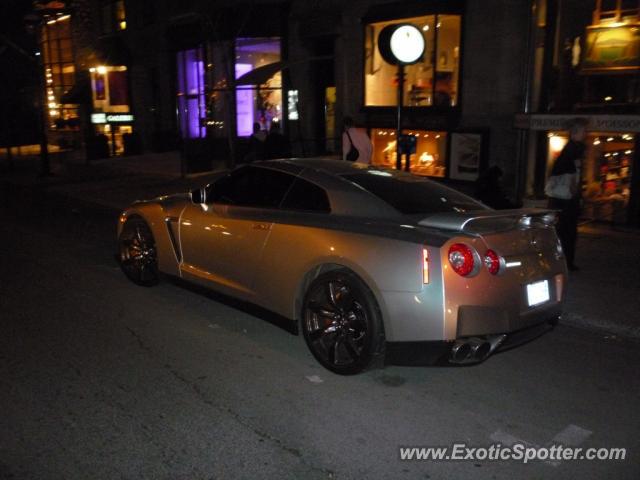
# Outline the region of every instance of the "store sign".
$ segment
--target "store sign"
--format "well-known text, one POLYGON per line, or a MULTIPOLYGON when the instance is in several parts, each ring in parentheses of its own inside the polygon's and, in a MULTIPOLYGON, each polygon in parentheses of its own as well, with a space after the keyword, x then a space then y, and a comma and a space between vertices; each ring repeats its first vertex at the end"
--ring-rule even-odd
POLYGON ((91 123, 95 124, 116 123, 132 123, 134 120, 134 115, 130 114, 116 114, 96 113, 92 113, 91 116, 91 123))
POLYGON ((102 113, 95 113, 91 114, 91 123, 96 124, 102 124, 106 123, 106 114, 102 113))
POLYGON ((515 127, 517 128, 541 131, 566 130, 566 125, 572 120, 578 118, 582 118, 588 121, 587 129, 591 131, 606 132, 626 132, 633 133, 640 132, 640 115, 538 115, 517 114, 515 120, 515 127))

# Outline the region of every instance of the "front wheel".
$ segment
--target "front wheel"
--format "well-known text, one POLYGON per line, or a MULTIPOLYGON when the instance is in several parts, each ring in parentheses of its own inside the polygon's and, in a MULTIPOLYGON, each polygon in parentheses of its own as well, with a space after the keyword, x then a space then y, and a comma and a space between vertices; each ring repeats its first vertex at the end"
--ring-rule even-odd
POLYGON ((128 278, 135 283, 142 286, 152 286, 158 284, 159 276, 156 247, 153 235, 148 225, 143 219, 135 217, 127 220, 118 239, 118 256, 120 265, 123 271, 128 278))
POLYGON ((356 275, 346 270, 337 270, 325 273, 317 277, 308 288, 303 302, 302 313, 302 329, 305 340, 312 354, 324 367, 338 374, 347 375, 359 373, 371 367, 378 362, 383 363, 385 339, 381 313, 372 292, 356 275))

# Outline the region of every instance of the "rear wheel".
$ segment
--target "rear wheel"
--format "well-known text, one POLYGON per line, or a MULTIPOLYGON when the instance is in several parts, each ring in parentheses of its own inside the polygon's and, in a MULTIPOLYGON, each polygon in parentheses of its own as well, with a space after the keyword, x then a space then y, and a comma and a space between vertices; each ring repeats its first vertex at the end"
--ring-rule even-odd
POLYGON ((135 283, 142 286, 152 286, 158 283, 159 277, 157 258, 157 252, 154 237, 147 223, 143 219, 135 217, 128 220, 124 225, 118 240, 118 248, 119 262, 123 271, 128 278, 135 283))
POLYGON ((336 373, 346 375, 359 373, 383 361, 385 340, 381 314, 372 292, 356 275, 346 270, 335 270, 321 275, 312 282, 305 295, 302 311, 302 329, 305 340, 314 357, 326 368, 336 373))

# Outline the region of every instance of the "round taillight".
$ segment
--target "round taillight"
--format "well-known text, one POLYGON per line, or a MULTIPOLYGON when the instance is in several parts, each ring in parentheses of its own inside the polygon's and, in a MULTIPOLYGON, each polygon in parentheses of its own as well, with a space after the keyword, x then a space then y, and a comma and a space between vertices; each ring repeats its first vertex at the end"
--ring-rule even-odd
POLYGON ((500 269, 500 257, 492 250, 490 249, 486 251, 484 258, 484 263, 489 272, 494 275, 498 274, 500 269))
POLYGON ((455 243, 449 249, 448 258, 453 270, 461 276, 468 276, 474 271, 475 267, 474 253, 471 248, 464 244, 460 243, 455 243))

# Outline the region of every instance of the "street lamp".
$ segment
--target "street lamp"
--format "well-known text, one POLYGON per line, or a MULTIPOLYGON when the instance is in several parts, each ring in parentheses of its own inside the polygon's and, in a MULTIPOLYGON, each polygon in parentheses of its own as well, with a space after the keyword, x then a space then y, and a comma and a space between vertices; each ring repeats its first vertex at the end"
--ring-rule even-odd
MULTIPOLYGON (((383 28, 378 37, 378 46, 381 56, 387 63, 398 66, 397 76, 398 80, 397 93, 397 118, 396 141, 396 169, 401 170, 401 158, 403 150, 411 146, 403 144, 402 137, 403 92, 404 88, 404 67, 421 61, 426 47, 422 31, 414 25, 407 23, 389 25, 383 28)), ((409 171, 409 161, 407 156, 406 170, 409 171)))

